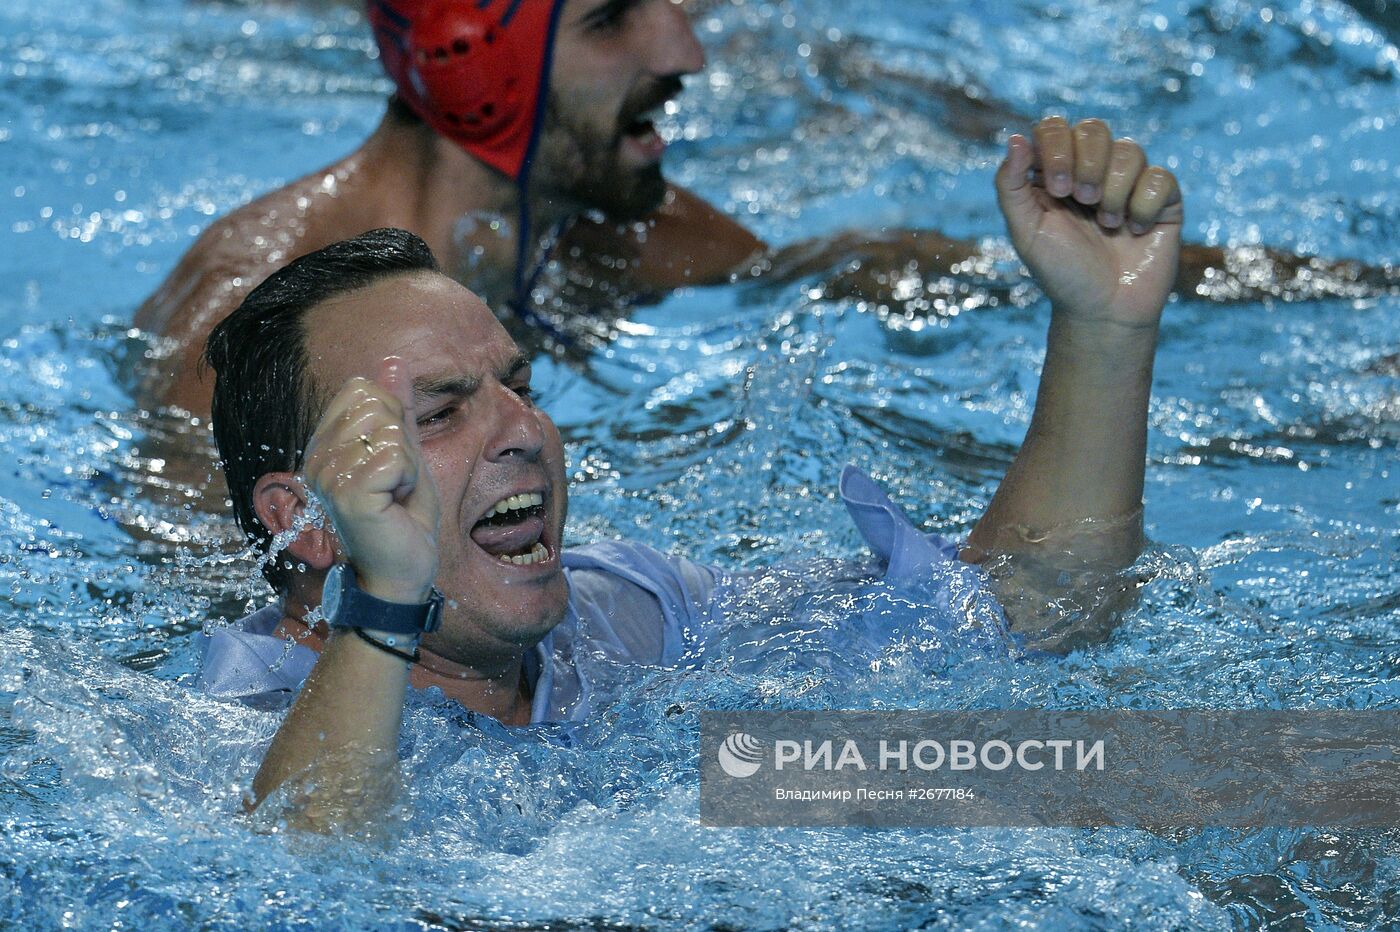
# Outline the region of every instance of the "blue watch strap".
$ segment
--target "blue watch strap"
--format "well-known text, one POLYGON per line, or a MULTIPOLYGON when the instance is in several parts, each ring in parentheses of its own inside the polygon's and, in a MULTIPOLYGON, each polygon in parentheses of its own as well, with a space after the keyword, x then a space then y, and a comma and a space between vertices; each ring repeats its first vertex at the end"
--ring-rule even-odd
POLYGON ((377 598, 360 589, 352 567, 347 564, 338 564, 327 577, 323 593, 323 609, 327 623, 333 627, 362 628, 391 633, 415 636, 433 631, 440 625, 443 595, 434 587, 427 602, 410 604, 393 602, 377 598))

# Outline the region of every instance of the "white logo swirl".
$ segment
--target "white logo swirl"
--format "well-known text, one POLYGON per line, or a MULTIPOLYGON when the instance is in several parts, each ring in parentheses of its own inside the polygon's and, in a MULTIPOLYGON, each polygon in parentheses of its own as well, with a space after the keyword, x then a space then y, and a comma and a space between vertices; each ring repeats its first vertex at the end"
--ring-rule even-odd
POLYGON ((723 771, 729 776, 735 778, 746 778, 757 772, 761 765, 763 745, 757 738, 742 732, 737 732, 729 735, 720 747, 717 753, 718 761, 723 771))

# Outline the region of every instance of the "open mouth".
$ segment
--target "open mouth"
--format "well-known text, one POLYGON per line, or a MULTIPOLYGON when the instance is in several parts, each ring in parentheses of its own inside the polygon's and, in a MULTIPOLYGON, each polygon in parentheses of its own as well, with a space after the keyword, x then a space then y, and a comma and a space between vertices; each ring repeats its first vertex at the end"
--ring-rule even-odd
POLYGON ((470 536, 481 549, 504 563, 519 566, 527 566, 546 561, 551 555, 549 547, 542 539, 546 530, 544 499, 542 493, 527 492, 509 496, 496 503, 471 529, 470 536))
POLYGON ((619 123, 621 137, 631 143, 638 153, 647 157, 657 157, 666 145, 656 128, 655 115, 682 92, 683 86, 678 78, 672 77, 660 81, 648 87, 645 91, 630 98, 624 105, 619 123))
POLYGON ((638 115, 627 122, 623 128, 623 134, 635 138, 642 138, 656 133, 656 128, 652 110, 638 115))
POLYGON ((648 158, 658 157, 665 147, 665 143, 658 132, 652 115, 656 110, 653 108, 634 117, 623 124, 622 138, 629 142, 639 155, 648 158))

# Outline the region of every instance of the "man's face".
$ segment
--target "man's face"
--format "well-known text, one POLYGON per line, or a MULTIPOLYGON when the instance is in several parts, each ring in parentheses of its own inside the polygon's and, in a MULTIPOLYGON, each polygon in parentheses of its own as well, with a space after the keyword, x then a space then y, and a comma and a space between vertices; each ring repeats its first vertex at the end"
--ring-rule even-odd
POLYGON ((387 279, 322 303, 306 314, 306 342, 312 381, 323 397, 331 397, 351 376, 375 377, 384 356, 402 357, 415 386, 416 417, 423 454, 437 486, 440 501, 438 585, 448 600, 442 628, 423 642, 438 655, 475 667, 533 645, 563 618, 568 593, 559 558, 567 501, 562 444, 553 422, 530 398, 528 362, 483 302, 464 287, 437 273, 413 273, 387 279))
POLYGON ((666 190, 660 164, 665 145, 655 130, 651 116, 682 89, 680 76, 702 70, 705 58, 683 9, 673 0, 568 0, 561 11, 536 172, 540 196, 561 198, 623 220, 644 218, 659 206, 666 190))

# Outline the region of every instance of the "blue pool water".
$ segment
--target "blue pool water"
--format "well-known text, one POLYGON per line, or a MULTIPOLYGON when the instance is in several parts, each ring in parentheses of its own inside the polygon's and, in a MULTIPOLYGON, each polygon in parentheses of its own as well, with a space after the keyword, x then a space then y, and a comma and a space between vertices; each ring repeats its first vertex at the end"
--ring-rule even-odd
MULTIPOLYGON (((209 701, 189 690, 204 623, 235 617, 262 598, 253 564, 206 495, 205 425, 135 407, 127 388, 155 341, 127 329, 132 311, 214 216, 347 152, 376 124, 387 91, 354 4, 191 0, 8 1, 0 15, 0 546, 0 927, 803 928, 1379 928, 1400 925, 1400 833, 1389 831, 729 831, 698 825, 698 708, 1396 708, 1400 703, 1400 297, 1240 304, 1177 301, 1167 311, 1151 416, 1144 596, 1107 643, 1060 657, 1015 659, 920 626, 917 599, 889 645, 859 641, 855 621, 896 599, 877 588, 852 593, 831 564, 801 580, 778 576, 742 620, 768 648, 697 671, 618 670, 604 706, 580 731, 480 729, 426 695, 415 700, 404 733, 411 794, 381 840, 330 843, 236 814, 277 716, 209 701)), ((711 65, 670 125, 674 176, 778 243, 849 226, 924 225, 969 238, 1002 235, 990 187, 1000 133, 1051 111, 1106 117, 1182 176, 1191 239, 1393 262, 1400 253, 1400 17, 1384 1, 1072 0, 965 5, 813 0, 694 4, 711 65)), ((538 392, 569 442, 574 543, 621 535, 733 567, 862 554, 833 488, 844 462, 869 468, 923 525, 957 536, 972 527, 1027 425, 1048 310, 1032 290, 977 308, 991 288, 971 280, 964 309, 922 326, 848 302, 816 300, 805 286, 687 291, 637 313, 607 349, 578 364, 539 362, 538 392)))

